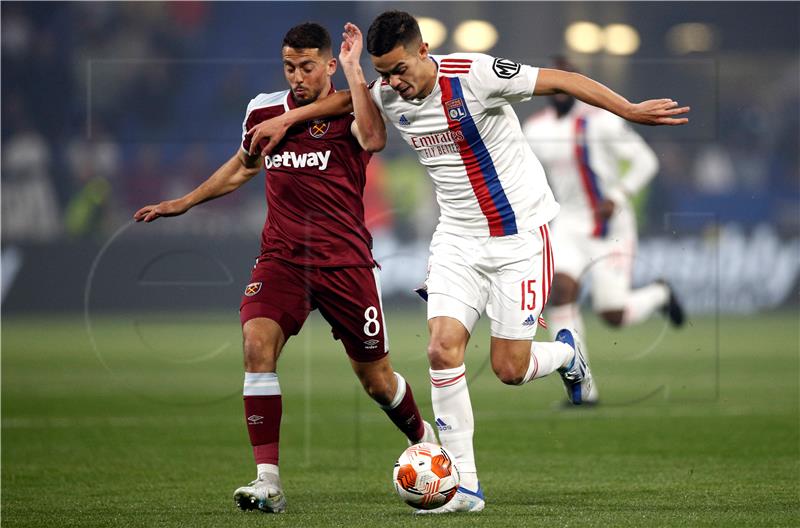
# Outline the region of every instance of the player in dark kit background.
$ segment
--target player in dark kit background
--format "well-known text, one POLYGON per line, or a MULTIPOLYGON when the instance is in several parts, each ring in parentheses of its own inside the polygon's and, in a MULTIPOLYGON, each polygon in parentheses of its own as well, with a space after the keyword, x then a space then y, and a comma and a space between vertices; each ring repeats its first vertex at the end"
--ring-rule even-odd
POLYGON ((249 130, 263 121, 325 97, 335 91, 330 79, 337 67, 328 33, 320 24, 306 23, 290 29, 283 40, 282 53, 285 77, 291 89, 257 96, 248 104, 240 150, 201 185, 183 197, 143 207, 133 215, 136 221, 150 222, 158 218, 183 214, 194 206, 232 192, 258 174, 263 166, 266 170, 267 217, 261 239, 261 251, 243 296, 239 312, 243 330, 245 378, 243 391, 246 421, 257 466, 257 480, 236 490, 233 497, 240 508, 279 513, 287 507, 278 471, 279 436, 282 402, 276 367, 279 355, 288 338, 298 333, 311 310, 317 309, 331 325, 334 337, 341 340, 363 387, 411 442, 436 441, 431 426, 422 420, 410 386, 391 367, 376 265, 371 253, 371 236, 364 224, 363 192, 370 153, 384 148, 385 130, 358 130, 371 125, 351 114, 303 123, 291 129, 268 157, 258 155, 265 145, 251 144, 249 130))

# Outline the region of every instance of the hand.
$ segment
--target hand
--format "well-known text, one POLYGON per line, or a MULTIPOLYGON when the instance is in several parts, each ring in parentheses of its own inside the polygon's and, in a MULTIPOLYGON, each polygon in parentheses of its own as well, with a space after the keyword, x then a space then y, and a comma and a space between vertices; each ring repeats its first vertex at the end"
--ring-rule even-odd
POLYGON ((687 113, 690 109, 690 106, 679 107, 677 102, 670 99, 657 99, 653 100, 649 100, 636 104, 632 104, 631 107, 624 117, 629 121, 652 126, 661 125, 668 125, 672 126, 685 124, 689 121, 687 117, 680 118, 672 117, 687 113))
POLYGON ((613 214, 615 210, 615 204, 613 201, 606 199, 599 201, 594 212, 598 220, 603 221, 610 219, 613 214))
POLYGON ((262 140, 268 139, 267 143, 261 150, 260 155, 263 157, 269 154, 284 137, 291 124, 285 117, 285 114, 262 122, 249 129, 246 135, 250 137, 250 141, 249 154, 252 156, 258 154, 259 145, 262 140))
POLYGON ((178 199, 161 202, 155 205, 147 205, 136 212, 133 217, 136 222, 150 222, 160 217, 168 217, 181 215, 186 212, 189 208, 188 204, 182 199, 178 199))
POLYGON ((360 66, 360 59, 363 48, 363 38, 360 29, 349 21, 344 27, 343 40, 340 50, 339 60, 342 65, 343 69, 360 66))

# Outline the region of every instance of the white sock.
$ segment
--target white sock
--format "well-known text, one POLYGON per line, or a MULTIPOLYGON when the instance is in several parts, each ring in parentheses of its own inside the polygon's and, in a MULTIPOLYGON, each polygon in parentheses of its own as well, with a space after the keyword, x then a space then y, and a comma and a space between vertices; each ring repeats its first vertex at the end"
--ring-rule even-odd
POLYGON ((478 487, 478 478, 476 472, 461 472, 460 470, 459 474, 460 480, 459 487, 463 487, 472 491, 477 491, 478 487))
POLYGON ((554 340, 558 331, 564 328, 574 328, 582 337, 585 335, 583 320, 579 305, 575 302, 558 306, 548 307, 545 314, 549 333, 554 340))
POLYGON ((279 477, 279 466, 272 464, 257 464, 257 478, 259 478, 265 474, 273 474, 279 477))
POLYGON ((527 371, 520 385, 524 384, 534 379, 541 378, 550 374, 559 368, 567 366, 572 360, 574 356, 574 351, 569 345, 559 342, 533 342, 531 348, 531 357, 527 371))
POLYGON ((465 365, 454 368, 438 370, 430 369, 431 387, 431 400, 441 443, 455 458, 462 474, 476 474, 476 468, 472 441, 474 429, 473 413, 465 373, 465 365))
POLYGON ((636 324, 646 320, 651 316, 653 312, 666 304, 669 299, 669 290, 667 286, 661 283, 654 283, 632 291, 629 296, 625 307, 623 319, 623 325, 626 326, 636 324))
POLYGON ((580 308, 577 303, 571 303, 553 307, 547 309, 547 317, 548 329, 553 340, 558 331, 564 328, 572 328, 576 330, 578 334, 582 339, 582 350, 584 357, 588 360, 588 353, 584 323, 580 308))

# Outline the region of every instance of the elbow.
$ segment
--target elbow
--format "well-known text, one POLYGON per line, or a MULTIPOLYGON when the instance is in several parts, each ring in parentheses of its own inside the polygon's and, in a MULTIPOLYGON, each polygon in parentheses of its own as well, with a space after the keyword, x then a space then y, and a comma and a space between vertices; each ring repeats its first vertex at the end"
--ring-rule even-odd
POLYGON ((382 132, 384 133, 376 132, 368 135, 364 140, 362 146, 365 150, 371 153, 374 153, 382 151, 385 148, 387 139, 385 131, 382 132))
POLYGON ((386 143, 385 139, 382 141, 378 141, 368 142, 368 144, 364 146, 365 150, 371 153, 376 153, 382 151, 385 147, 386 143))

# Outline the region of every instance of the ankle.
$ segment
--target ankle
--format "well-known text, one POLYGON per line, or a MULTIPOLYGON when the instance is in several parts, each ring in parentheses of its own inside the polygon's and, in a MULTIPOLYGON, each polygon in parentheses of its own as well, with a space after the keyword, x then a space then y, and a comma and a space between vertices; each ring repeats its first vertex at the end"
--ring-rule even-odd
POLYGON ((460 475, 460 485, 472 491, 478 490, 478 482, 477 472, 461 472, 460 475))
POLYGON ((257 478, 261 479, 263 475, 271 474, 279 477, 279 469, 278 465, 274 464, 257 464, 257 478))

